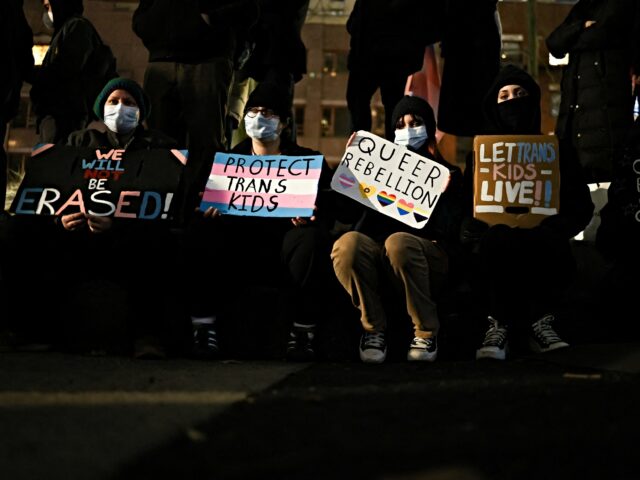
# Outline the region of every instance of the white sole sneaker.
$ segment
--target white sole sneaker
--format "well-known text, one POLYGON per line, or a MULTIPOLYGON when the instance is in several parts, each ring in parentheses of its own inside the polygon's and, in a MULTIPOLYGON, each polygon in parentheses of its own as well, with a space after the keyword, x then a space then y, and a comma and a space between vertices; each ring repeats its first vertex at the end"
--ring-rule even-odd
POLYGON ((500 349, 499 347, 495 346, 490 346, 482 347, 476 350, 476 360, 488 359, 505 361, 507 353, 506 344, 504 349, 500 349))
POLYGON ((437 355, 437 350, 433 352, 429 352, 423 349, 410 348, 407 353, 407 360, 412 361, 435 362, 437 355))
POLYGON ((371 349, 359 350, 360 356, 361 361, 365 363, 379 364, 384 362, 386 358, 387 352, 386 348, 383 350, 375 349, 371 349))

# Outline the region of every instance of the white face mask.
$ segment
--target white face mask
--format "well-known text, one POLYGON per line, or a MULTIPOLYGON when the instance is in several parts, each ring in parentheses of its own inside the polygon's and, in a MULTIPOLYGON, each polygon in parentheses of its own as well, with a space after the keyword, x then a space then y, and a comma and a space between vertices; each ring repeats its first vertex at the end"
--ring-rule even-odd
POLYGON ((256 139, 270 141, 277 139, 279 135, 278 126, 280 121, 279 118, 273 117, 268 119, 263 116, 262 113, 258 113, 255 117, 252 118, 246 115, 244 119, 246 132, 249 137, 256 139))
POLYGON ((128 133, 137 127, 139 118, 139 111, 138 107, 126 106, 120 103, 116 105, 105 105, 104 110, 104 124, 112 131, 118 133, 128 133))
POLYGON ((395 138, 394 143, 416 149, 420 148, 426 141, 428 137, 425 125, 417 127, 412 127, 401 129, 395 129, 395 138))

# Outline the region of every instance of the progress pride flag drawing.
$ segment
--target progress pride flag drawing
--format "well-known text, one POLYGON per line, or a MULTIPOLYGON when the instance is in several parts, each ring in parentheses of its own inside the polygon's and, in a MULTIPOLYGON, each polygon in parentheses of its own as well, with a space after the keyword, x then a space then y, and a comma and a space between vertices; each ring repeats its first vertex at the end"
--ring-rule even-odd
POLYGON ((221 213, 242 216, 285 217, 309 217, 313 215, 323 160, 322 155, 308 156, 303 157, 278 155, 259 156, 217 153, 213 164, 200 207, 203 211, 210 207, 217 208, 221 213))

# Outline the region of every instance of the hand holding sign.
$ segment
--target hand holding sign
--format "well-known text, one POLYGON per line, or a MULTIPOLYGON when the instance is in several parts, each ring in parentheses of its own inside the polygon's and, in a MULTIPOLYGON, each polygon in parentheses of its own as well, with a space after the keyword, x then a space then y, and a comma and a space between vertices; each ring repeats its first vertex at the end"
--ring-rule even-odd
POLYGON ((477 136, 474 140, 474 217, 491 225, 502 224, 514 227, 532 228, 548 216, 557 214, 559 207, 559 187, 560 183, 558 141, 554 135, 511 135, 509 136, 477 136))
POLYGON ((311 217, 314 210, 323 157, 319 155, 301 157, 281 155, 269 155, 263 156, 217 153, 213 164, 200 207, 203 212, 211 207, 223 214, 244 216, 281 217, 300 218, 311 217))
POLYGON ((424 228, 449 180, 449 172, 447 168, 434 161, 368 132, 358 131, 350 140, 345 153, 333 177, 331 185, 332 189, 353 199, 366 206, 415 228, 424 228))

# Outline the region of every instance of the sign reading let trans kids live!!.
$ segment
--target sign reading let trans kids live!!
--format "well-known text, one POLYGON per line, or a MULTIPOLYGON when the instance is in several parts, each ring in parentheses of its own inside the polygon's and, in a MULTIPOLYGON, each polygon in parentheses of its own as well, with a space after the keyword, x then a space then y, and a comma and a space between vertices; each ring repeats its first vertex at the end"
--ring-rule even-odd
POLYGON ((546 217, 557 214, 559 210, 559 191, 560 183, 558 141, 554 135, 515 135, 511 136, 477 136, 474 140, 474 217, 491 225, 504 224, 513 227, 531 228, 536 226, 546 217))
POLYGON ((295 156, 273 155, 259 156, 253 155, 228 154, 219 152, 215 157, 200 207, 203 212, 210 207, 218 209, 220 213, 241 216, 282 217, 311 217, 314 213, 315 204, 323 160, 323 155, 315 155, 300 157, 295 156))
POLYGON ((436 162, 366 131, 358 131, 346 151, 332 179, 332 189, 370 208, 419 230, 425 226, 449 180, 450 174, 448 169, 436 162))
POLYGON ((149 220, 172 218, 172 199, 179 185, 183 168, 187 160, 187 151, 163 149, 138 150, 130 152, 122 149, 99 150, 46 144, 35 148, 27 164, 25 175, 12 204, 11 211, 20 215, 59 215, 80 212, 90 215, 149 220))

